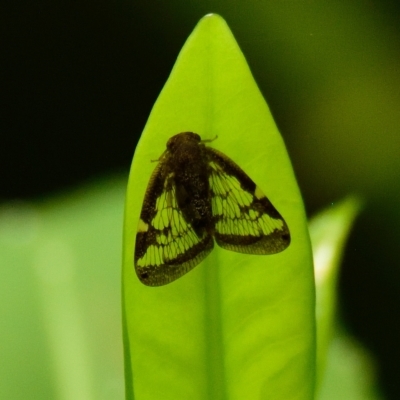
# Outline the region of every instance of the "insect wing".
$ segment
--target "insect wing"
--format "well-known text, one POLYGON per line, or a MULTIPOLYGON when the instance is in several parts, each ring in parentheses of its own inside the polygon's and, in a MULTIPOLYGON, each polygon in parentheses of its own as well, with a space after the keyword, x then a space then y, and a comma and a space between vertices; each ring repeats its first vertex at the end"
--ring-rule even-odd
POLYGON ((215 224, 215 231, 214 236, 219 246, 225 249, 242 253, 266 255, 281 252, 290 245, 290 234, 286 222, 259 188, 240 167, 229 158, 217 150, 207 146, 206 150, 210 172, 209 177, 212 200, 212 211, 215 224))
POLYGON ((200 238, 187 222, 177 203, 176 188, 173 171, 169 170, 165 161, 167 156, 161 158, 150 180, 145 196, 137 233, 134 262, 137 275, 141 282, 149 286, 159 286, 167 284, 177 279, 188 272, 201 262, 213 249, 213 237, 206 233, 200 238))

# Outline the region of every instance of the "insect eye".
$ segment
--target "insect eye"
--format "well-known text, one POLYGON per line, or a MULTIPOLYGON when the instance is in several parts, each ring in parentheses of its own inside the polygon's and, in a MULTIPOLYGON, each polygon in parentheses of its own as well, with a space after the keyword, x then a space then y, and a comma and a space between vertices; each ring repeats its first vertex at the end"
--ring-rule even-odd
POLYGON ((174 136, 170 138, 167 143, 167 147, 169 150, 173 150, 176 146, 176 141, 177 143, 176 136, 174 136))
POLYGON ((194 133, 190 132, 192 137, 197 141, 200 142, 201 140, 200 134, 199 136, 197 133, 194 133))

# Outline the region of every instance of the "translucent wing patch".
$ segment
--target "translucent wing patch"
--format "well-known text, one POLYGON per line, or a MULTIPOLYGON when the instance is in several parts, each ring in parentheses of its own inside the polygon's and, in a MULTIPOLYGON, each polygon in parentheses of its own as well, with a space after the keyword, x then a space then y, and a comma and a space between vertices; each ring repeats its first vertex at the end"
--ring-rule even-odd
POLYGON ((211 235, 204 233, 202 237, 198 236, 190 225, 185 219, 177 203, 176 190, 174 179, 174 174, 170 172, 164 177, 164 166, 161 161, 153 174, 145 197, 137 234, 135 253, 135 269, 140 280, 145 284, 151 286, 165 285, 179 278, 197 265, 209 254, 213 247, 213 240, 211 235))
POLYGON ((288 228, 284 220, 264 194, 240 167, 223 154, 210 147, 206 148, 209 161, 209 178, 212 200, 212 212, 215 223, 215 229, 214 236, 219 246, 232 251, 251 254, 273 254, 285 250, 290 243, 290 236, 288 228))

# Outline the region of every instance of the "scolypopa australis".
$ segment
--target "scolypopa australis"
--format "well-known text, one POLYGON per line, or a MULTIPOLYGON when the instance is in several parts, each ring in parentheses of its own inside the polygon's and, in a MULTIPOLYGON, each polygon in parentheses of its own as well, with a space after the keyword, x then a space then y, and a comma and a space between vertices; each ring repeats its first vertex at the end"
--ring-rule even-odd
POLYGON ((290 234, 286 222, 260 189, 238 165, 221 152, 205 145, 198 133, 184 132, 171 137, 167 143, 167 148, 158 161, 147 188, 140 217, 136 239, 134 262, 137 275, 142 283, 151 286, 159 286, 167 284, 177 279, 195 267, 210 253, 214 246, 214 240, 222 248, 241 253, 265 255, 281 252, 290 245, 290 234))

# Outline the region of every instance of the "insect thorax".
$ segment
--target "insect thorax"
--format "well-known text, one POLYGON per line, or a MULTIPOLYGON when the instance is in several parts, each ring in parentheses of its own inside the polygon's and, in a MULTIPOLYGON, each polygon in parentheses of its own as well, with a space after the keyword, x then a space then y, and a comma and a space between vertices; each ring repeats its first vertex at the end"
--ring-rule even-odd
POLYGON ((169 157, 169 165, 168 169, 172 172, 176 194, 177 202, 187 222, 191 224, 196 233, 201 237, 204 231, 208 231, 211 229, 212 217, 208 170, 207 164, 203 152, 204 146, 194 141, 184 141, 183 143, 179 143, 169 157))

